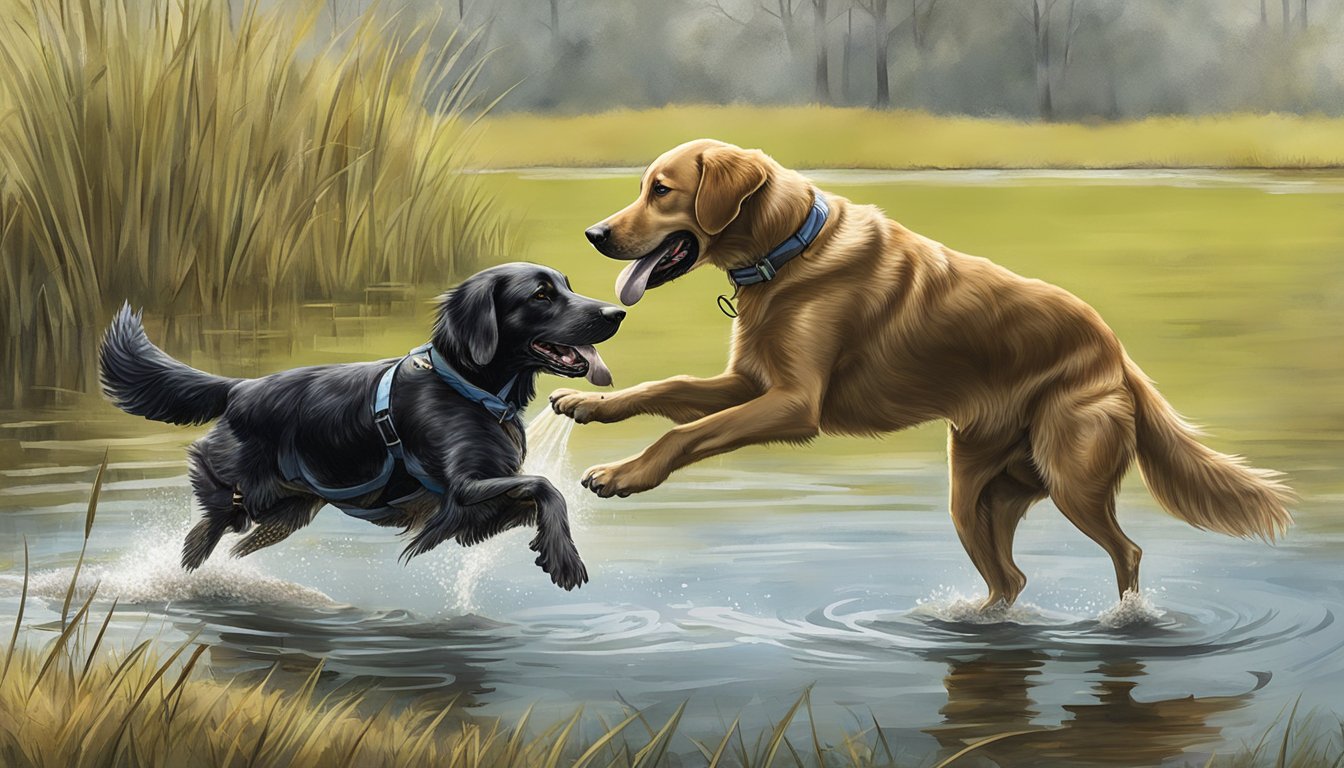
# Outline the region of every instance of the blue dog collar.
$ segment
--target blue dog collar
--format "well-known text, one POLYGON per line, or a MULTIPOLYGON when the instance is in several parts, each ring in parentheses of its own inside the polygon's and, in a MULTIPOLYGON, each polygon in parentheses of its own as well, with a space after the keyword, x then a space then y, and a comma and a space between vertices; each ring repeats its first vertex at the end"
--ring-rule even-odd
POLYGON ((729 278, 738 288, 773 280, 782 266, 805 250, 815 239, 827 221, 829 213, 829 207, 822 192, 813 187, 813 202, 809 213, 801 228, 789 238, 769 252, 764 258, 752 265, 727 271, 729 278))

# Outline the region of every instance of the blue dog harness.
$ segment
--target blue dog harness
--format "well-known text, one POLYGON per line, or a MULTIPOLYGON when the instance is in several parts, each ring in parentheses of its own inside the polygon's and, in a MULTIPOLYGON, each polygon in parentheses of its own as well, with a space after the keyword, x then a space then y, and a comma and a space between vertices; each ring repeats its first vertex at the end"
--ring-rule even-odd
POLYGON ((519 406, 509 398, 517 381, 516 375, 495 395, 470 383, 436 352, 432 344, 428 343, 414 349, 386 369, 376 384, 372 406, 373 422, 387 450, 387 455, 377 476, 356 486, 330 487, 319 483, 296 450, 281 451, 280 470, 290 482, 303 484, 348 515, 375 522, 398 513, 398 509, 427 492, 442 495, 446 490, 425 469, 419 460, 405 449, 391 418, 392 391, 395 375, 406 361, 426 354, 430 366, 439 377, 464 398, 484 408, 501 423, 519 420, 519 406), (385 488, 393 475, 397 462, 401 462, 405 469, 422 487, 411 494, 387 501, 380 506, 371 508, 345 503, 385 488))

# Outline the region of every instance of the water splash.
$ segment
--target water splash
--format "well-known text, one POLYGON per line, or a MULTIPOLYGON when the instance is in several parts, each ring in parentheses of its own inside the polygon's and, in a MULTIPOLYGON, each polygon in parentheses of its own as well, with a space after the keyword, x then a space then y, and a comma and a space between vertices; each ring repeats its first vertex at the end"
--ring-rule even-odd
POLYGON ((567 448, 569 439, 576 423, 570 418, 557 414, 549 408, 545 408, 528 423, 527 430, 527 439, 528 451, 524 466, 524 472, 552 477, 568 477, 574 474, 573 467, 569 464, 567 448))
POLYGON ((1060 624, 1068 619, 1053 615, 1036 605, 1021 601, 1007 607, 1001 602, 989 607, 982 607, 983 597, 963 595, 960 591, 947 587, 939 587, 929 597, 917 599, 915 607, 908 613, 911 618, 961 624, 985 625, 1006 623, 1024 625, 1060 624))
POLYGON ((1099 626, 1109 629, 1120 629, 1129 627, 1151 625, 1160 621, 1167 614, 1151 600, 1153 593, 1149 591, 1141 592, 1127 591, 1115 605, 1101 612, 1096 619, 1099 626))
MULTIPOLYGON (((79 575, 75 594, 83 598, 97 585, 99 600, 116 598, 123 604, 161 604, 184 601, 248 604, 278 604, 317 608, 339 605, 321 591, 267 574, 251 562, 218 554, 193 573, 180 567, 181 542, 193 520, 182 520, 177 504, 172 504, 172 514, 164 507, 133 518, 132 546, 113 561, 105 563, 86 563, 79 575)), ((73 574, 73 566, 36 572, 30 578, 30 593, 45 599, 63 599, 73 574)), ((228 541, 220 543, 221 550, 228 546, 228 541)))
MULTIPOLYGON (((452 596, 454 609, 466 613, 481 611, 476 591, 489 574, 500 567, 500 563, 517 561, 516 551, 521 549, 527 556, 525 565, 532 568, 532 553, 526 546, 534 532, 516 529, 466 549, 449 547, 447 557, 439 560, 437 578, 445 593, 452 596)), ((569 462, 568 443, 575 424, 572 420, 545 408, 526 426, 528 450, 523 469, 523 473, 540 475, 551 480, 561 492, 568 504, 571 529, 576 533, 581 529, 587 500, 578 493, 577 472, 569 462)), ((550 584, 538 571, 539 583, 550 584)))

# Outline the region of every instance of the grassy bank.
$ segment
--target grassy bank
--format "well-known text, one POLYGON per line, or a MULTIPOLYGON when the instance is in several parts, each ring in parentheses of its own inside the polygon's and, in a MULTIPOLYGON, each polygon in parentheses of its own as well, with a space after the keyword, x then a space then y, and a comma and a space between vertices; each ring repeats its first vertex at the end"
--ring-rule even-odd
POLYGON ((127 299, 188 333, 176 347, 189 349, 207 329, 284 326, 297 303, 363 295, 367 288, 430 281, 442 288, 456 268, 503 249, 504 238, 488 200, 458 170, 465 146, 460 115, 471 102, 475 65, 460 59, 462 36, 445 40, 424 30, 400 31, 375 9, 332 31, 321 0, 276 6, 214 2, 181 4, 172 0, 0 0, 0 329, 0 401, 22 401, 31 388, 88 389, 93 382, 89 351, 114 307, 127 299))
POLYGON ((1071 168, 1194 167, 1311 168, 1344 166, 1344 119, 1279 115, 1242 115, 1152 118, 1140 121, 1090 124, 1032 123, 1001 119, 942 116, 923 113, 823 107, 677 106, 658 109, 575 116, 508 114, 487 118, 482 140, 473 155, 473 163, 482 167, 578 166, 643 166, 665 149, 692 138, 712 137, 747 146, 764 148, 784 164, 800 168, 1071 168))

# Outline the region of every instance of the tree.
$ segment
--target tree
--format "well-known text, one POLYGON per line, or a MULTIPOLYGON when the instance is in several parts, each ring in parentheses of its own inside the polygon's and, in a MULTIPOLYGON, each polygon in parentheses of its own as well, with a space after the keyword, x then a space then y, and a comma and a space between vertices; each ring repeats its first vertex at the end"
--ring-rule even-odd
POLYGON ((846 29, 843 39, 841 65, 842 69, 841 78, 842 95, 847 103, 851 100, 851 79, 850 75, 853 43, 853 6, 846 10, 846 29))
POLYGON ((814 12, 814 48, 815 62, 814 73, 815 95, 816 101, 822 105, 831 102, 829 84, 829 67, 827 43, 827 10, 828 0, 811 0, 814 12))
POLYGON ((788 49, 793 53, 798 47, 798 32, 797 11, 801 6, 801 0, 795 4, 795 0, 761 0, 759 6, 765 13, 777 19, 782 27, 788 49))
POLYGON ((1094 25, 1106 26, 1118 19, 1124 8, 1123 4, 1114 4, 1117 13, 1109 18, 1100 18, 1094 4, 1091 10, 1079 8, 1079 0, 1069 0, 1062 38, 1052 34, 1053 11, 1059 0, 1028 0, 1031 5, 1030 17, 1020 12, 1030 25, 1033 36, 1033 56, 1034 60, 1037 110, 1041 119, 1049 121, 1055 119, 1055 68, 1058 68, 1058 83, 1061 87, 1066 82, 1068 69, 1073 60, 1074 42, 1086 19, 1090 19, 1094 25), (1052 53, 1057 46, 1062 54, 1056 63, 1052 63, 1052 53))
POLYGON ((1031 0, 1032 10, 1032 21, 1034 40, 1034 57, 1038 115, 1044 120, 1051 121, 1055 118, 1050 78, 1050 16, 1055 0, 1031 0))
POLYGON ((874 69, 876 88, 874 104, 877 108, 887 108, 890 104, 890 96, 888 62, 889 48, 894 32, 889 16, 889 0, 856 0, 857 4, 869 14, 873 24, 874 46, 874 69))
POLYGON ((856 4, 870 15, 873 21, 874 41, 874 70, 876 85, 875 106, 886 109, 890 104, 889 73, 888 63, 890 47, 896 36, 907 23, 911 26, 912 39, 917 48, 924 48, 928 38, 928 32, 938 0, 911 0, 910 13, 898 25, 891 22, 889 0, 855 0, 856 4))
POLYGON ((918 48, 923 49, 926 45, 938 0, 928 0, 922 4, 920 0, 911 0, 911 10, 908 18, 911 26, 912 40, 918 48), (921 12, 921 3, 924 7, 921 12))

